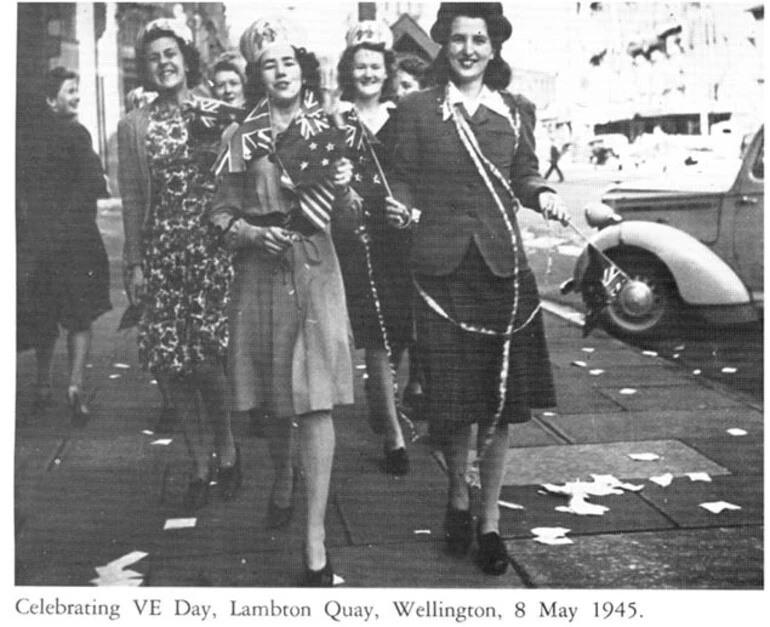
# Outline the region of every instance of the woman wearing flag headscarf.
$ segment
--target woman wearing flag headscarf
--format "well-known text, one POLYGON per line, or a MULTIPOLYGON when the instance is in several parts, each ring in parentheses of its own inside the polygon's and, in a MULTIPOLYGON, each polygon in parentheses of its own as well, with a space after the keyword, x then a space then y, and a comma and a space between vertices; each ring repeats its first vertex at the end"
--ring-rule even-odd
POLYGON ((67 396, 74 424, 83 425, 91 415, 83 397, 83 375, 92 337, 92 323, 110 308, 108 258, 95 220, 97 197, 108 195, 101 163, 93 150, 90 133, 76 120, 79 106, 78 75, 60 66, 51 70, 47 76, 45 93, 46 109, 35 125, 26 153, 18 166, 21 177, 19 195, 27 210, 20 250, 20 268, 22 275, 19 294, 20 314, 18 320, 19 342, 34 344, 38 364, 35 411, 41 411, 51 403, 52 369, 54 351, 60 325, 68 331, 67 344, 70 368, 67 396))
POLYGON ((353 403, 352 370, 343 284, 328 225, 331 212, 351 208, 353 196, 347 186, 352 176, 351 162, 339 158, 346 136, 330 122, 318 101, 319 65, 314 55, 293 45, 283 24, 260 19, 244 31, 240 49, 248 64, 247 97, 253 107, 237 130, 232 128, 217 166, 222 175, 210 217, 234 252, 235 275, 230 310, 229 369, 236 411, 248 411, 258 407, 266 413, 267 435, 275 472, 268 513, 270 527, 288 524, 296 475, 291 462, 292 427, 296 424, 299 459, 304 478, 307 513, 304 538, 305 586, 332 586, 333 566, 325 548, 325 519, 335 443, 332 410, 335 405, 353 403))
POLYGON ((548 218, 566 222, 568 216, 560 199, 539 175, 534 140, 535 111, 532 102, 504 91, 511 79, 510 69, 499 54, 512 29, 499 3, 442 3, 430 36, 443 46, 430 71, 437 86, 406 97, 400 104, 394 190, 401 203, 389 202, 389 217, 393 225, 412 229, 411 261, 419 296, 417 308, 417 340, 424 360, 428 411, 432 431, 438 438, 448 466, 448 501, 445 519, 445 539, 450 553, 465 554, 473 542, 469 489, 465 479, 473 424, 478 423, 477 449, 481 484, 481 500, 477 531, 477 563, 485 573, 498 575, 504 573, 510 560, 500 534, 498 504, 508 446, 508 423, 528 421, 532 407, 554 406, 555 396, 535 280, 527 262, 515 214, 520 204, 541 212, 548 218))
POLYGON ((209 498, 211 451, 207 441, 206 415, 212 430, 217 463, 216 480, 222 498, 231 500, 240 488, 242 477, 239 453, 232 435, 224 366, 227 344, 226 307, 232 273, 230 256, 202 215, 211 202, 214 181, 210 171, 223 130, 214 118, 203 117, 201 111, 215 112, 217 102, 192 95, 189 90, 201 80, 199 58, 188 26, 173 19, 161 18, 148 23, 138 36, 136 58, 146 90, 159 94, 152 102, 129 113, 118 125, 119 170, 124 222, 124 275, 129 302, 143 306, 138 335, 140 361, 143 367, 166 381, 192 458, 192 476, 182 503, 189 512, 204 506, 209 498))
POLYGON ((409 242, 405 234, 387 228, 385 217, 386 175, 390 168, 389 151, 393 148, 394 122, 391 115, 396 106, 388 99, 393 71, 392 33, 385 22, 363 21, 352 26, 346 37, 347 47, 338 63, 338 77, 342 103, 349 103, 345 116, 355 115, 362 126, 362 136, 355 147, 359 156, 352 185, 363 200, 364 224, 368 237, 366 243, 360 240, 357 233, 348 228, 334 228, 334 239, 342 270, 349 314, 352 322, 356 348, 364 348, 367 373, 366 387, 370 424, 375 432, 384 434, 384 469, 388 474, 405 475, 409 469, 409 460, 399 419, 393 374, 406 347, 413 339, 411 307, 412 291, 408 265, 409 242))

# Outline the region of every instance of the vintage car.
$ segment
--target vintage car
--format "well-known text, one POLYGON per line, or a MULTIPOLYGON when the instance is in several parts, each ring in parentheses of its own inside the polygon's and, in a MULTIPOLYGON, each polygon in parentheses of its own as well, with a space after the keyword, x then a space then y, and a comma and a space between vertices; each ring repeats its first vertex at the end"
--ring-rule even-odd
POLYGON ((763 309, 764 163, 764 133, 761 127, 745 146, 737 175, 726 166, 722 172, 700 172, 693 178, 686 171, 668 173, 664 182, 639 181, 607 187, 601 201, 585 208, 588 225, 599 229, 577 261, 573 277, 562 285, 562 292, 578 291, 600 325, 615 335, 629 338, 660 335, 675 328, 687 312, 696 312, 712 323, 725 324, 755 321, 761 318, 763 309), (597 312, 595 276, 607 292, 603 305, 597 312), (624 280, 618 281, 618 273, 609 259, 624 273, 624 280))

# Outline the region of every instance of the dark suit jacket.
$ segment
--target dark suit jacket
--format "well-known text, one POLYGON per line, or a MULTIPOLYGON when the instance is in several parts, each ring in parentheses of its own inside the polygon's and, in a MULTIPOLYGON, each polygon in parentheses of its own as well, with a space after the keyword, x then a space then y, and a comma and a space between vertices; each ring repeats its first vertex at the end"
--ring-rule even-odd
MULTIPOLYGON (((452 120, 443 121, 442 110, 444 87, 437 87, 407 96, 399 105, 397 134, 392 181, 394 194, 399 200, 422 211, 420 222, 413 228, 411 259, 415 273, 439 276, 453 272, 461 262, 471 242, 475 242, 491 271, 499 277, 510 277, 514 274, 515 259, 505 222, 493 198, 462 144, 452 120)), ((524 206, 539 210, 538 195, 541 191, 554 189, 540 176, 534 141, 535 106, 525 98, 504 93, 505 102, 518 110, 520 125, 519 140, 507 119, 481 105, 469 121, 482 151, 504 176, 508 176, 514 192, 524 206)), ((500 184, 496 182, 496 189, 514 223, 519 253, 519 269, 526 268, 526 260, 510 197, 500 184)))

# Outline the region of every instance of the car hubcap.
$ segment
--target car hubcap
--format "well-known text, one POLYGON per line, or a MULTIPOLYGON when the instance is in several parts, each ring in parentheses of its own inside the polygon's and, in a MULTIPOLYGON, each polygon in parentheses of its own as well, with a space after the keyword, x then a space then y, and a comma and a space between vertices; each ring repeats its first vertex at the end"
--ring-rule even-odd
POLYGON ((643 281, 635 280, 630 280, 623 288, 618 296, 618 302, 622 310, 629 316, 636 318, 647 316, 652 312, 655 306, 655 294, 649 285, 643 281))

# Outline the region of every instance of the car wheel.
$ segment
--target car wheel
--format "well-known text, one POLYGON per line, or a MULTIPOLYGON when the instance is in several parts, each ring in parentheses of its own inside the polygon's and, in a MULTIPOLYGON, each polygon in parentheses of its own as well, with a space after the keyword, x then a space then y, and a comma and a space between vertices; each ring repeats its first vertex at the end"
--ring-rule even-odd
POLYGON ((608 332, 616 336, 628 339, 636 339, 668 336, 676 330, 680 319, 682 304, 672 277, 665 266, 654 256, 644 252, 632 253, 624 252, 609 255, 618 266, 628 274, 630 279, 624 283, 600 316, 600 323, 608 332))

